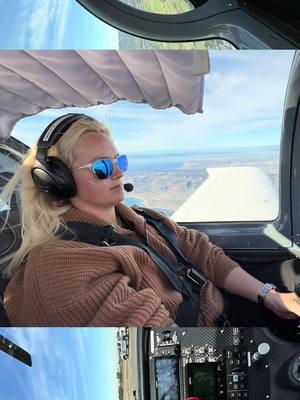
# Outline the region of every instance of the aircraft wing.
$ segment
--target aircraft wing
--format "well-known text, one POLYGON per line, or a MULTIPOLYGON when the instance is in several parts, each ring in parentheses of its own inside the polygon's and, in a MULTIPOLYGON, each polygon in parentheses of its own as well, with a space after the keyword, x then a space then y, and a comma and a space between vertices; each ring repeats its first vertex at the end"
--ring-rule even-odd
POLYGON ((147 103, 154 108, 161 109, 168 108, 173 106, 188 114, 202 112, 204 84, 204 75, 208 73, 210 68, 208 52, 199 50, 187 51, 174 50, 143 51, 142 56, 140 51, 117 51, 113 50, 99 51, 60 51, 33 51, 18 50, 9 52, 0 50, 0 139, 8 137, 14 126, 21 118, 33 115, 50 108, 57 109, 67 107, 86 107, 102 104, 110 104, 119 100, 126 100, 137 103, 147 103))
POLYGON ((275 189, 275 186, 266 172, 260 168, 256 167, 225 167, 223 168, 208 168, 208 179, 197 189, 190 196, 174 213, 171 218, 177 222, 210 222, 255 221, 257 220, 264 221, 276 219, 278 212, 278 196, 275 189))

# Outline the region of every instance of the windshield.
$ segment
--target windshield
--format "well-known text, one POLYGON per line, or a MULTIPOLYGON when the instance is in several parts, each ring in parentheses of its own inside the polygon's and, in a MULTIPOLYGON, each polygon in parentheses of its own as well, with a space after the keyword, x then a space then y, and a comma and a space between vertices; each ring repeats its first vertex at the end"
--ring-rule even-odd
POLYGON ((118 400, 119 384, 118 378, 119 360, 117 345, 117 328, 74 328, 70 329, 60 328, 43 329, 45 328, 0 328, 0 335, 4 336, 31 354, 32 364, 31 368, 0 350, 1 376, 1 398, 13 400, 33 400, 37 399, 50 400, 103 400, 118 400))
POLYGON ((211 72, 205 77, 204 114, 186 115, 175 108, 160 110, 153 109, 147 104, 135 104, 125 101, 120 101, 111 105, 91 107, 87 109, 72 108, 61 110, 46 110, 38 115, 21 120, 16 126, 13 132, 14 136, 30 145, 36 142, 42 130, 49 122, 65 112, 81 112, 86 113, 107 124, 111 131, 120 154, 127 154, 129 159, 129 167, 124 181, 133 183, 134 190, 126 199, 128 205, 136 204, 161 210, 178 221, 220 221, 271 220, 277 218, 279 207, 279 165, 282 113, 288 78, 294 52, 265 51, 239 53, 238 58, 234 52, 210 52, 211 72), (195 194, 197 206, 190 205, 186 200, 194 202, 195 194), (211 182, 216 184, 211 191, 209 186, 211 182), (206 188, 205 193, 201 194, 201 188, 206 188), (215 194, 218 189, 223 195, 215 194), (204 196, 211 196, 209 202, 204 196), (245 208, 245 200, 249 206, 245 208), (212 209, 207 208, 214 204, 212 209))

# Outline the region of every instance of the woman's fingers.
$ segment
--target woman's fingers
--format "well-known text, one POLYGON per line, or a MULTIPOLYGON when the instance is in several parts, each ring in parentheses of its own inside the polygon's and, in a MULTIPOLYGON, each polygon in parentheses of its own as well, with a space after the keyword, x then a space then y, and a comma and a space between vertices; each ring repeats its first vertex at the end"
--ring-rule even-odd
POLYGON ((296 296, 294 293, 279 293, 279 297, 281 305, 281 309, 277 310, 282 312, 286 311, 289 311, 300 317, 300 305, 296 296))
POLYGON ((300 305, 297 300, 295 293, 280 293, 273 290, 266 295, 265 301, 265 305, 277 315, 282 318, 287 319, 295 319, 297 315, 300 318, 300 305))

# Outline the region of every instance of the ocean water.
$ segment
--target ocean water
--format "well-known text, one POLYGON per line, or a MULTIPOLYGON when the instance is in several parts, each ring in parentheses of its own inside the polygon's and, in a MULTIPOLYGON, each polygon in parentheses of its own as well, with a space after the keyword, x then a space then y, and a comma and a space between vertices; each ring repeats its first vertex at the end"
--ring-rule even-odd
POLYGON ((164 172, 176 171, 182 168, 192 168, 200 162, 205 163, 206 159, 210 165, 213 160, 219 161, 224 159, 225 163, 230 159, 246 159, 249 157, 257 158, 258 164, 259 166, 261 160, 266 158, 266 154, 268 154, 268 158, 273 157, 278 160, 279 156, 279 147, 275 146, 265 146, 260 148, 254 148, 218 149, 204 152, 184 153, 146 154, 128 154, 129 165, 128 170, 129 173, 164 172))
POLYGON ((153 155, 146 154, 144 155, 128 155, 128 165, 129 163, 128 172, 134 173, 151 171, 152 172, 167 172, 176 170, 181 168, 185 162, 186 156, 182 155, 171 154, 153 155))

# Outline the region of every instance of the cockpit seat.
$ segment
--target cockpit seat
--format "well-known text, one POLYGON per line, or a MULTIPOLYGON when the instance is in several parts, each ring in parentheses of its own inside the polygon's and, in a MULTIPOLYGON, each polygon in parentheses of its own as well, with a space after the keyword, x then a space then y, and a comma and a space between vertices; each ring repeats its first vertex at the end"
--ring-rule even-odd
MULTIPOLYGON (((15 197, 12 199, 11 208, 8 220, 4 230, 0 232, 1 237, 0 246, 0 258, 1 258, 13 252, 18 249, 21 243, 20 216, 15 197)), ((8 284, 9 280, 5 278, 0 275, 0 326, 10 326, 9 320, 4 307, 3 300, 4 292, 8 284)), ((2 210, 0 213, 0 230, 2 227, 6 220, 7 210, 2 210)), ((5 263, 0 264, 0 272, 5 267, 5 263)))

